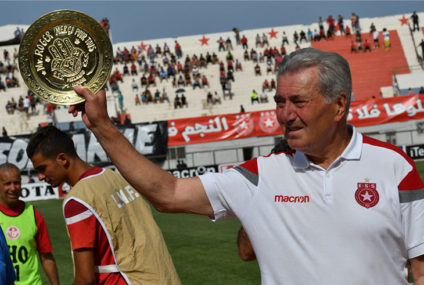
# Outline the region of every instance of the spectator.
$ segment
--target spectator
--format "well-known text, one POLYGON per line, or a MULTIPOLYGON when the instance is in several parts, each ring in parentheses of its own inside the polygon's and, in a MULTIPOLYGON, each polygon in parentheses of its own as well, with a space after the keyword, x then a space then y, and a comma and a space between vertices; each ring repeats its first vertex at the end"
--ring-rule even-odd
POLYGON ((184 92, 181 96, 181 107, 185 106, 188 107, 188 103, 186 98, 184 94, 184 92))
POLYGON ((175 54, 176 54, 178 58, 182 58, 183 52, 182 54, 182 49, 179 43, 175 40, 175 54))
POLYGON ((258 95, 256 91, 254 90, 252 90, 251 97, 251 104, 252 104, 256 101, 258 103, 260 103, 258 95))
POLYGON ((268 103, 268 97, 265 90, 264 89, 261 93, 260 98, 260 103, 268 103))
POLYGON ((364 51, 365 53, 368 49, 369 52, 371 52, 371 48, 370 44, 366 38, 363 45, 364 51))
POLYGON ((222 37, 221 36, 217 42, 218 44, 218 49, 219 53, 221 51, 225 51, 225 46, 224 41, 222 37))
POLYGON ((357 47, 357 46, 353 40, 351 42, 350 52, 352 53, 356 53, 358 52, 357 47))
POLYGON ((374 48, 379 48, 379 34, 378 30, 376 30, 373 32, 373 36, 374 48))
POLYGON ((247 50, 248 48, 248 41, 246 37, 245 36, 244 34, 241 40, 242 46, 242 48, 247 50))
POLYGON ((209 87, 209 83, 208 80, 204 74, 201 79, 202 86, 203 88, 205 87, 209 87))
POLYGON ((419 17, 415 10, 411 16, 411 18, 413 22, 413 27, 412 31, 419 31, 419 17))
POLYGON ((126 76, 124 75, 129 75, 129 69, 127 64, 125 63, 124 67, 123 68, 123 75, 126 76))
POLYGON ((345 34, 344 24, 344 20, 342 15, 338 15, 338 24, 339 30, 341 35, 345 34))
POLYGON ((163 102, 167 101, 169 105, 170 102, 166 91, 165 88, 163 88, 161 96, 161 102, 163 102))
POLYGON ((412 88, 408 88, 408 95, 414 95, 414 90, 413 92, 412 88))
POLYGON ((136 94, 135 97, 135 105, 141 105, 141 103, 140 98, 138 94, 136 94))
POLYGON ((195 78, 193 81, 192 88, 193 86, 193 90, 195 90, 196 87, 199 87, 200 90, 202 88, 199 78, 195 78))
POLYGON ((422 39, 418 46, 419 47, 421 47, 422 56, 421 54, 423 60, 424 58, 424 39, 422 39))
POLYGON ((209 104, 213 105, 214 103, 213 96, 211 92, 209 91, 207 94, 206 102, 209 106, 209 104))
POLYGON ((258 33, 256 36, 256 44, 255 42, 256 49, 258 46, 263 47, 260 35, 258 33))
POLYGON ((123 97, 122 93, 121 92, 120 90, 117 95, 119 106, 121 114, 122 113, 124 112, 123 97))
POLYGON ((179 96, 178 95, 177 93, 174 99, 174 109, 177 109, 178 107, 182 108, 182 104, 179 96))
POLYGON ((422 85, 421 88, 419 90, 418 94, 424 94, 424 88, 422 85))
POLYGON ((263 48, 266 44, 267 48, 269 46, 268 39, 267 35, 264 33, 262 35, 262 46, 263 48))
POLYGON ((3 125, 2 130, 2 136, 4 137, 8 137, 8 133, 5 127, 3 125))
POLYGON ((262 90, 266 90, 270 88, 269 83, 267 79, 265 79, 262 85, 262 90))
POLYGON ((288 45, 289 43, 288 38, 285 32, 286 31, 283 31, 282 40, 282 45, 284 46, 286 44, 288 45))
POLYGON ((221 104, 221 96, 215 91, 213 96, 213 100, 215 104, 217 103, 221 104))
POLYGON ((132 79, 132 83, 131 84, 133 92, 134 91, 138 91, 138 85, 135 81, 135 79, 132 79))
POLYGON ((242 71, 242 66, 241 62, 237 59, 236 58, 235 66, 235 70, 238 71, 242 71))
POLYGON ((257 76, 261 76, 261 70, 259 65, 257 63, 255 67, 254 66, 255 75, 257 76))
POLYGON ((383 28, 383 35, 384 45, 386 50, 389 51, 391 46, 390 39, 390 35, 386 28, 383 28))
POLYGON ((240 113, 245 113, 245 110, 243 106, 244 105, 240 105, 240 113))

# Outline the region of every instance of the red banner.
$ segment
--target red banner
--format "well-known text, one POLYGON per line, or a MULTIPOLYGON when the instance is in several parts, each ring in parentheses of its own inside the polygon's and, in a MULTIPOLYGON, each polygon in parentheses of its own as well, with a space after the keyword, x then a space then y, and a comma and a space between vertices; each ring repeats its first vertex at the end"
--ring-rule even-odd
MULTIPOLYGON (((282 134, 276 118, 275 110, 253 112, 200 117, 170 120, 168 122, 168 145, 171 146, 234 139, 257 136, 265 136, 282 134)), ((424 119, 424 108, 422 102, 424 95, 419 95, 403 96, 381 99, 376 99, 364 101, 356 101, 351 103, 348 119, 349 123, 358 127, 388 123, 420 119, 424 119)))

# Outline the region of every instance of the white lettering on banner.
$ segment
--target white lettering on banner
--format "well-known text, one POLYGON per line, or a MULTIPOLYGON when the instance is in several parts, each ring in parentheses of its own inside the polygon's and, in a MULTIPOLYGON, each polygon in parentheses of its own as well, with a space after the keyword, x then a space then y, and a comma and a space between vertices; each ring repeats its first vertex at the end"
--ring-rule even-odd
POLYGON ((72 137, 72 139, 74 143, 76 151, 79 157, 84 161, 88 160, 87 159, 86 143, 84 134, 74 134, 72 137))
POLYGON ((24 201, 36 201, 40 200, 57 199, 59 198, 59 192, 57 187, 54 188, 50 185, 46 183, 33 183, 31 184, 22 184, 21 189, 21 195, 20 199, 24 201))
POLYGON ((8 159, 8 155, 5 154, 5 152, 10 150, 12 144, 11 143, 7 143, 4 142, 0 143, 0 164, 6 163, 8 159))
POLYGON ((96 161, 95 158, 96 155, 100 160, 101 161, 108 161, 107 155, 103 149, 100 144, 95 137, 91 132, 90 137, 87 152, 87 161, 92 162, 92 161, 96 161))
POLYGON ((378 108, 377 104, 375 104, 370 111, 368 111, 368 107, 369 106, 365 105, 360 108, 356 109, 356 111, 358 114, 358 119, 363 119, 374 118, 378 117, 381 113, 381 112, 378 108))
MULTIPOLYGON (((217 116, 213 119, 209 119, 208 125, 204 125, 199 123, 195 123, 194 126, 188 125, 187 125, 182 133, 182 136, 186 142, 190 142, 190 138, 189 135, 198 134, 201 136, 199 137, 204 137, 205 133, 221 132, 223 130, 225 131, 229 129, 227 122, 226 117, 221 117, 221 118, 217 116)), ((173 132, 175 132, 174 129, 173 132)))
POLYGON ((155 124, 150 124, 152 125, 147 125, 137 126, 137 137, 134 146, 139 153, 143 154, 152 153, 153 151, 153 147, 152 143, 155 136, 154 135, 157 129, 157 125, 155 124))
POLYGON ((404 104, 400 103, 395 104, 391 107, 388 103, 384 103, 383 105, 387 114, 387 115, 392 116, 398 115, 403 113, 406 112, 410 118, 414 116, 418 113, 424 112, 424 110, 421 99, 417 99, 414 104, 405 106, 404 104))
POLYGON ((132 201, 136 199, 134 198, 140 197, 140 195, 137 191, 136 193, 131 186, 127 185, 124 189, 126 190, 124 191, 121 189, 113 194, 111 194, 111 197, 114 202, 118 208, 120 208, 126 204, 130 203, 132 201))
POLYGON ((9 151, 8 158, 8 162, 14 164, 20 169, 22 169, 26 167, 28 160, 28 158, 26 154, 26 148, 27 144, 24 140, 18 139, 16 139, 13 143, 10 150, 9 151))
POLYGON ((171 125, 168 129, 168 137, 173 137, 177 135, 178 134, 178 130, 175 126, 175 122, 170 122, 170 126, 171 125))

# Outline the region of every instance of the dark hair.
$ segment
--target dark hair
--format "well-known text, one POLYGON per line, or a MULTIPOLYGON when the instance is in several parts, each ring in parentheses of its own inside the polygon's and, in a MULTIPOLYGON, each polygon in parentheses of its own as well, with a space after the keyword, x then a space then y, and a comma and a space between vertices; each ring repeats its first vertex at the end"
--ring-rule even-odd
POLYGON ((77 155, 74 144, 71 138, 65 133, 53 126, 48 126, 39 129, 31 138, 26 148, 27 156, 31 158, 37 153, 41 153, 44 157, 49 158, 55 158, 60 153, 64 153, 72 157, 77 157, 77 155))

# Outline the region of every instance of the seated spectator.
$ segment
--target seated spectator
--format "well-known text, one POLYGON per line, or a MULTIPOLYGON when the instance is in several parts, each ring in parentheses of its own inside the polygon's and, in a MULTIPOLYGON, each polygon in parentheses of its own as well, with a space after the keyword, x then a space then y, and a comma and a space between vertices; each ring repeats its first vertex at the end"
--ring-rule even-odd
POLYGON ((199 63, 199 67, 202 68, 206 68, 207 66, 207 62, 204 56, 202 55, 204 54, 200 54, 199 63))
POLYGON ((258 45, 259 47, 263 47, 262 41, 260 36, 258 33, 256 36, 256 40, 255 45, 257 49, 258 45))
POLYGON ((157 88, 154 95, 154 103, 160 102, 161 100, 161 95, 159 90, 157 88))
POLYGON ((133 92, 134 91, 138 91, 138 85, 135 81, 135 79, 133 79, 131 84, 133 92))
POLYGON ((227 37, 226 41, 225 42, 225 46, 227 51, 229 51, 233 49, 232 42, 230 38, 231 37, 227 37))
POLYGON ((357 42, 362 42, 362 39, 361 34, 359 30, 357 30, 355 34, 356 43, 357 42))
POLYGON ((268 39, 267 35, 264 33, 262 35, 262 47, 266 46, 264 45, 269 46, 268 39))
POLYGON ((249 54, 247 50, 245 50, 244 53, 244 60, 247 61, 249 60, 249 54))
POLYGON ((371 49, 370 44, 367 40, 366 38, 363 45, 364 51, 364 52, 368 51, 371 52, 371 49))
POLYGON ((267 76, 271 71, 272 74, 272 62, 271 60, 267 60, 266 67, 267 76))
POLYGON ((276 81, 273 79, 275 78, 273 78, 270 83, 270 90, 276 89, 276 81))
POLYGON ((161 68, 160 75, 159 79, 160 77, 160 81, 161 83, 164 79, 165 80, 167 81, 168 77, 167 73, 163 68, 162 66, 161 68))
POLYGON ((182 86, 185 87, 185 82, 182 76, 180 74, 178 78, 177 85, 178 87, 182 86))
POLYGON ((191 85, 192 85, 192 83, 190 73, 185 73, 184 76, 186 86, 191 85))
POLYGON ((209 104, 214 104, 212 92, 211 94, 210 90, 207 94, 206 102, 209 106, 209 104))
POLYGON ((346 37, 350 37, 351 35, 351 30, 349 26, 346 26, 345 31, 345 35, 346 37))
POLYGON ((218 49, 219 53, 221 51, 225 51, 225 46, 224 41, 222 37, 221 36, 217 42, 218 44, 218 49))
POLYGON ((165 89, 164 87, 161 95, 161 102, 163 102, 168 101, 166 102, 170 103, 167 93, 165 90, 165 89))
POLYGON ((232 60, 227 60, 227 70, 231 70, 234 71, 233 62, 232 60))
POLYGON ((141 86, 142 87, 147 86, 147 79, 145 75, 144 73, 140 80, 141 86))
POLYGON ((258 95, 254 89, 251 94, 251 104, 252 104, 256 101, 257 103, 261 103, 259 101, 258 95))
POLYGON ((266 93, 265 90, 263 90, 260 96, 260 103, 268 103, 268 98, 266 93))
POLYGON ((418 94, 419 93, 420 94, 424 94, 424 87, 422 86, 419 90, 418 94))
POLYGON ((181 96, 181 104, 182 106, 180 107, 184 106, 188 107, 188 103, 186 98, 184 94, 184 92, 181 96))
POLYGON ((112 93, 114 92, 118 92, 120 90, 118 85, 116 81, 115 81, 110 84, 110 85, 112 93))
POLYGON ((153 74, 151 73, 150 73, 147 79, 148 86, 152 85, 156 86, 155 78, 153 74))
POLYGON ((198 68, 196 64, 194 64, 192 70, 193 78, 196 78, 200 76, 199 68, 198 68))
POLYGON ((145 92, 142 92, 141 96, 141 100, 143 104, 147 104, 147 98, 145 92))
POLYGON ((232 55, 231 51, 228 51, 226 55, 226 57, 227 61, 231 61, 231 63, 234 59, 233 54, 232 55))
POLYGON ((138 73, 137 72, 137 68, 134 62, 133 62, 131 66, 131 75, 137 75, 138 73))
POLYGON ((408 95, 414 95, 414 90, 413 92, 412 88, 408 88, 408 95))
POLYGON ((205 86, 209 87, 209 83, 208 80, 204 74, 201 79, 202 85, 202 87, 207 87, 205 86))
POLYGON ((302 43, 303 39, 305 42, 309 42, 308 41, 306 37, 306 34, 302 29, 299 34, 300 35, 300 39, 299 42, 302 43))
POLYGON ((244 49, 248 49, 248 41, 246 37, 245 36, 244 34, 242 38, 241 37, 242 48, 244 49))
POLYGON ((262 86, 262 90, 266 90, 270 88, 270 87, 269 83, 267 79, 264 80, 266 81, 264 81, 262 86))
POLYGON ((197 87, 199 87, 200 90, 202 88, 199 78, 195 78, 193 81, 192 87, 193 85, 193 90, 197 87))
POLYGON ((140 105, 141 103, 140 98, 138 94, 136 94, 135 97, 135 105, 140 105))
POLYGON ((261 76, 261 70, 259 65, 257 63, 255 67, 254 66, 254 71, 256 76, 261 76))
POLYGON ((215 91, 213 96, 213 100, 215 104, 217 103, 221 104, 221 96, 215 91))
POLYGON ((235 66, 235 70, 238 71, 242 71, 242 67, 241 62, 237 59, 236 58, 235 66))
POLYGON ((178 95, 177 93, 174 99, 174 109, 177 109, 178 107, 182 108, 182 106, 180 98, 178 95))
POLYGON ((358 52, 357 47, 353 40, 351 41, 351 45, 350 52, 353 53, 357 53, 358 52))
POLYGON ((123 68, 123 75, 129 75, 129 69, 126 63, 125 64, 123 68))
POLYGON ((218 56, 214 53, 216 52, 213 52, 212 57, 212 64, 215 64, 219 61, 218 56))
POLYGON ((123 80, 122 75, 116 67, 114 74, 114 78, 115 76, 116 81, 121 81, 123 84, 123 80))
POLYGON ((228 82, 230 80, 234 82, 235 81, 233 73, 233 71, 229 70, 227 72, 227 76, 226 78, 228 82))
POLYGON ((149 103, 154 102, 154 98, 153 98, 152 94, 149 89, 147 89, 145 90, 146 102, 149 103))

